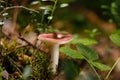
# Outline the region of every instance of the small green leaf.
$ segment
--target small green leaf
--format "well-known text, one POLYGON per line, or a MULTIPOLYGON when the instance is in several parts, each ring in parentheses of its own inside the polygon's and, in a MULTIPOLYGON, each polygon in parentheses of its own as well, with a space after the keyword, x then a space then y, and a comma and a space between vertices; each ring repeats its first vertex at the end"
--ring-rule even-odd
POLYGON ((51 20, 53 19, 53 16, 48 16, 48 19, 51 20))
POLYGON ((71 58, 82 59, 84 58, 79 52, 68 47, 61 47, 60 50, 62 52, 68 56, 73 57, 71 58))
POLYGON ((30 76, 32 72, 32 68, 31 67, 27 65, 24 69, 23 72, 23 74, 22 75, 24 80, 27 80, 29 76, 30 76))
POLYGON ((110 70, 110 67, 98 62, 91 62, 92 65, 97 68, 101 70, 102 71, 110 70))
POLYGON ((31 2, 31 5, 35 5, 40 3, 40 1, 35 1, 31 2))
POLYGON ((67 3, 63 3, 59 5, 61 6, 59 7, 63 8, 69 6, 69 4, 67 3))
POLYGON ((110 37, 110 38, 112 41, 114 43, 119 46, 120 46, 120 34, 114 33, 116 34, 112 34, 110 37))
POLYGON ((77 44, 76 46, 77 48, 82 54, 84 56, 88 59, 91 60, 97 60, 98 58, 98 54, 92 49, 82 44, 77 44))
POLYGON ((71 44, 76 44, 81 43, 85 45, 90 45, 97 44, 97 41, 92 39, 86 38, 82 38, 84 39, 73 39, 71 42, 71 44))
POLYGON ((40 9, 45 10, 51 11, 52 10, 52 6, 50 5, 45 5, 47 6, 43 6, 39 7, 40 9))

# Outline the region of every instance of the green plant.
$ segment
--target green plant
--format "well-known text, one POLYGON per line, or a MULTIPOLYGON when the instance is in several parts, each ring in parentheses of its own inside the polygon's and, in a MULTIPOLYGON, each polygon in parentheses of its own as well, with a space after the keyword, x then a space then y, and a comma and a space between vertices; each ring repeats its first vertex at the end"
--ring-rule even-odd
MULTIPOLYGON (((110 40, 115 44, 118 46, 120 46, 120 30, 117 30, 109 36, 110 40)), ((120 57, 119 57, 114 64, 106 77, 107 80, 109 76, 113 70, 120 60, 120 57)), ((116 0, 116 1, 117 1, 118 0, 116 0)))
POLYGON ((97 28, 95 28, 91 30, 87 29, 85 31, 88 35, 88 37, 93 38, 98 35, 100 34, 100 33, 97 28))
POLYGON ((96 70, 96 68, 102 71, 110 70, 110 67, 107 66, 97 61, 99 58, 98 59, 98 54, 92 49, 87 46, 84 45, 80 43, 75 45, 77 49, 78 50, 74 50, 68 47, 62 47, 60 50, 60 51, 69 56, 75 59, 86 60, 87 64, 88 62, 89 64, 98 77, 99 80, 102 80, 100 76, 96 70))

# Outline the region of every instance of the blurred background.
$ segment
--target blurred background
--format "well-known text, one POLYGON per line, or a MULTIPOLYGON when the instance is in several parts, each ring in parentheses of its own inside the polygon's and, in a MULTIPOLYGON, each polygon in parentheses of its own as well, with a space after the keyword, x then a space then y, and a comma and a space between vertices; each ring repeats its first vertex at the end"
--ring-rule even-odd
MULTIPOLYGON (((90 40, 88 38, 93 39, 98 42, 96 42, 91 46, 98 54, 100 57, 100 61, 110 66, 112 66, 115 61, 119 58, 120 54, 120 47, 117 46, 110 41, 109 36, 113 33, 117 31, 120 32, 120 8, 119 10, 120 4, 120 0, 0 0, 0 38, 1 42, 4 37, 13 38, 19 35, 19 36, 23 36, 26 40, 33 44, 34 43, 34 39, 36 39, 38 34, 43 33, 56 32, 71 33, 76 39, 76 37, 81 39, 83 38, 87 38, 88 42, 90 40)), ((93 80, 93 79, 97 80, 96 76, 92 75, 91 76, 91 72, 87 71, 88 67, 85 67, 85 69, 83 68, 81 72, 83 74, 79 75, 82 76, 81 80, 93 80), (88 78, 85 78, 87 74, 88 78)), ((66 80, 71 80, 73 79, 69 76, 74 73, 74 71, 70 73, 69 72, 73 68, 77 68, 76 66, 72 65, 75 61, 71 62, 69 60, 65 60, 65 62, 61 63, 65 65, 66 70, 68 70, 68 74, 68 79, 66 80), (69 69, 67 65, 64 64, 67 64, 71 66, 69 69)), ((120 80, 119 74, 120 72, 120 66, 119 63, 113 72, 111 77, 111 80, 120 80)), ((41 80, 48 80, 50 79, 45 79, 49 77, 47 74, 49 71, 45 73, 43 72, 45 74, 39 75, 34 74, 36 75, 34 76, 40 77, 41 80), (42 79, 41 76, 42 76, 45 75, 42 79)), ((43 55, 40 59, 41 61, 44 60, 40 65, 40 70, 46 70, 46 67, 42 66, 42 69, 41 66, 47 62, 42 58, 46 58, 43 55)), ((63 79, 64 75, 60 73, 60 74, 55 77, 55 80, 60 80, 59 78, 61 77, 61 80, 65 80, 63 79)), ((100 73, 104 76, 105 76, 107 72, 101 72, 97 71, 100 73)), ((83 44, 86 39, 83 39, 83 44)), ((1 48, 0 50, 1 54, 2 52, 1 48)), ((84 64, 84 60, 82 65, 87 63, 85 63, 84 64)), ((22 68, 24 67, 26 66, 22 66, 22 68)), ((9 44, 9 41, 8 43, 5 44, 9 44)), ((26 50, 25 55, 27 52, 26 50)), ((11 48, 10 45, 9 48, 11 48)), ((48 64, 47 63, 47 65, 48 68, 48 64)))
MULTIPOLYGON (((52 13, 52 18, 53 18, 49 27, 47 25, 47 28, 51 28, 51 26, 55 29, 62 30, 66 30, 69 32, 74 33, 78 32, 78 33, 83 31, 83 29, 90 28, 97 28, 104 32, 110 33, 114 31, 117 27, 118 29, 120 25, 119 20, 119 0, 104 0, 106 1, 96 0, 89 1, 87 0, 58 0, 57 5, 53 14, 52 13)), ((23 7, 15 9, 9 9, 1 13, 2 14, 0 18, 1 22, 6 19, 11 19, 15 21, 19 25, 21 29, 26 27, 29 24, 35 25, 35 29, 39 30, 37 31, 43 30, 44 24, 46 24, 48 20, 48 17, 50 17, 52 12, 51 9, 54 3, 52 0, 33 0, 22 0, 18 1, 14 0, 6 1, 8 0, 1 0, 1 5, 0 9, 1 11, 4 10, 5 7, 18 6, 24 6, 33 10, 36 10, 36 12, 33 11, 27 10, 23 7), (17 20, 13 19, 13 18, 17 18, 15 19, 17 20), (38 10, 39 13, 37 13, 38 10), (44 18, 44 19, 41 18, 45 17, 44 18), (15 16, 16 14, 16 17, 15 16)))

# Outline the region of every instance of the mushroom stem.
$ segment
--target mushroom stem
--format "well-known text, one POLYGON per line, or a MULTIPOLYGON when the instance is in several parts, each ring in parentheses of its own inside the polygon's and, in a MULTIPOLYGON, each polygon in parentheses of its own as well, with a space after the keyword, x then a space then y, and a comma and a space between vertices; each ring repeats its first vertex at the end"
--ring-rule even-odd
POLYGON ((59 44, 53 44, 55 45, 51 46, 51 65, 53 74, 55 74, 57 70, 59 59, 59 44))

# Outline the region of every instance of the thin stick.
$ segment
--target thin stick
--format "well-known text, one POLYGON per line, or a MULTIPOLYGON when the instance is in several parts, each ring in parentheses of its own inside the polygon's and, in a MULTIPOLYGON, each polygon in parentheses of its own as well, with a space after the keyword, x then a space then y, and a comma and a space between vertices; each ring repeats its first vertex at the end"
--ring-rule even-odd
POLYGON ((11 6, 13 7, 8 7, 4 8, 4 10, 0 12, 0 15, 6 11, 11 9, 20 8, 26 9, 26 10, 34 12, 39 14, 40 12, 33 9, 28 8, 24 6, 11 6))
POLYGON ((108 79, 111 73, 115 67, 118 63, 120 59, 120 58, 118 58, 110 70, 107 75, 105 79, 106 80, 108 79))
POLYGON ((34 45, 30 43, 30 42, 23 38, 23 37, 20 36, 17 38, 22 39, 20 40, 27 42, 25 43, 29 43, 27 44, 33 47, 33 48, 45 53, 46 53, 46 52, 40 49, 34 45))
POLYGON ((88 59, 84 57, 84 58, 88 63, 91 67, 95 73, 98 78, 98 80, 102 80, 95 68, 94 69, 93 64, 92 66, 89 60, 87 60, 88 59))

